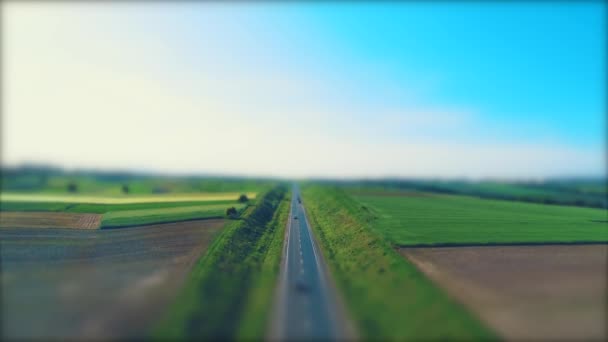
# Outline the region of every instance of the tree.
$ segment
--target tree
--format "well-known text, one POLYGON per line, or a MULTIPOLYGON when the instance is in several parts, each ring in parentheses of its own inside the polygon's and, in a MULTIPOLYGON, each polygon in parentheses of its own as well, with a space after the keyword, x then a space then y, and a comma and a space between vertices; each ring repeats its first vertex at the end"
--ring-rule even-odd
POLYGON ((67 186, 67 191, 72 193, 77 192, 77 190, 78 188, 76 183, 74 182, 69 182, 67 186))
POLYGON ((248 195, 242 194, 238 197, 240 198, 237 200, 241 203, 244 203, 249 201, 249 200, 247 196, 248 195))
POLYGON ((231 207, 226 210, 226 215, 231 218, 235 218, 238 214, 238 212, 235 207, 231 207))
POLYGON ((122 191, 124 194, 128 194, 129 192, 129 186, 127 184, 123 184, 125 185, 122 185, 122 191))

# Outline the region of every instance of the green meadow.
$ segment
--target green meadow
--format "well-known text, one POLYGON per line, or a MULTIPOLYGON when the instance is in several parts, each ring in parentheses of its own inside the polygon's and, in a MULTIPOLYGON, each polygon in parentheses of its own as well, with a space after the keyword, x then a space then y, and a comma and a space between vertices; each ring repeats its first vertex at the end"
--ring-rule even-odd
POLYGON ((478 198, 463 196, 400 192, 383 195, 376 192, 367 194, 359 191, 353 196, 360 204, 360 210, 369 212, 374 216, 373 229, 395 245, 443 244, 492 243, 545 243, 568 242, 608 242, 607 210, 601 209, 539 204, 478 198))

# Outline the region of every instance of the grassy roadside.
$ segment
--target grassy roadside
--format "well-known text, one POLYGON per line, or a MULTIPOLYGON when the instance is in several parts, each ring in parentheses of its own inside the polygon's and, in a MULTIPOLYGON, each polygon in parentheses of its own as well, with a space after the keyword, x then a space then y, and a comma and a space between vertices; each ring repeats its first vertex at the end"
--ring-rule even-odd
POLYGON ((280 246, 277 251, 274 235, 280 232, 280 206, 284 206, 287 190, 283 185, 269 191, 258 198, 255 205, 245 212, 242 219, 230 222, 206 253, 194 266, 180 294, 171 307, 165 318, 158 325, 152 336, 161 339, 234 339, 238 333, 254 336, 258 333, 252 323, 261 317, 251 317, 263 311, 254 296, 265 295, 271 298, 269 294, 251 285, 269 282, 265 277, 271 277, 269 268, 272 264, 273 255, 280 252, 280 246), (240 330, 241 326, 249 327, 240 330))
POLYGON ((269 224, 266 232, 262 238, 264 240, 260 247, 268 246, 265 252, 260 248, 261 263, 258 271, 252 279, 251 286, 251 290, 241 320, 240 328, 237 336, 239 340, 262 340, 266 334, 266 330, 271 313, 273 299, 280 270, 280 265, 283 249, 284 238, 287 221, 290 209, 290 192, 283 199, 272 220, 269 224))
POLYGON ((305 186, 302 192, 312 226, 319 239, 330 268, 344 296, 346 303, 358 327, 363 339, 450 339, 493 339, 495 335, 474 318, 469 312, 451 300, 411 264, 401 257, 384 238, 369 228, 371 217, 360 209, 360 205, 341 190, 336 188, 315 186, 305 186))

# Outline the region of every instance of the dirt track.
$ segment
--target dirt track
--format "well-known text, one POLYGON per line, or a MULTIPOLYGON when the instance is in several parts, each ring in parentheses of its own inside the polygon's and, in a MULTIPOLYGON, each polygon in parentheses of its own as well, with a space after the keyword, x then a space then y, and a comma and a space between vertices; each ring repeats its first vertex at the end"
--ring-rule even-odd
POLYGON ((143 338, 177 292, 190 267, 207 247, 213 237, 223 225, 224 220, 202 220, 177 223, 161 224, 113 230, 35 229, 0 229, 0 252, 2 264, 1 290, 4 338, 45 339, 76 339, 143 338))
POLYGON ((606 323, 608 253, 608 244, 601 245, 517 246, 414 248, 403 248, 399 251, 455 299, 468 307, 500 335, 509 340, 602 340, 607 338, 606 323))

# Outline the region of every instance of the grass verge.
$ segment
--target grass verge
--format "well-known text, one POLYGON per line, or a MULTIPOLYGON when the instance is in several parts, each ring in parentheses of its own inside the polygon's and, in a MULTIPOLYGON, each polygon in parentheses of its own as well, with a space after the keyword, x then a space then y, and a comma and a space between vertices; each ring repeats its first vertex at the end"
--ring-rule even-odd
POLYGON ((265 336, 271 313, 271 304, 273 300, 279 274, 283 249, 285 230, 290 208, 290 197, 288 193, 283 199, 273 219, 269 224, 266 232, 262 238, 259 245, 259 268, 252 278, 250 295, 249 295, 243 312, 237 338, 240 340, 262 340, 265 336))
MULTIPOLYGON (((264 311, 256 301, 255 295, 271 296, 251 284, 271 283, 266 277, 271 277, 273 258, 267 259, 268 255, 280 254, 280 247, 276 248, 277 227, 281 227, 279 207, 283 204, 287 190, 285 186, 279 186, 267 192, 256 201, 256 205, 245 211, 242 219, 231 222, 214 242, 207 252, 195 265, 180 294, 171 307, 166 317, 158 324, 153 336, 160 339, 233 339, 240 333, 251 336, 261 333, 254 327, 256 320, 262 318, 250 316, 264 311), (245 327, 240 331, 241 324, 245 327)), ((270 300, 266 305, 270 306, 270 300)))
POLYGON ((474 340, 495 338, 495 334, 485 327, 463 307, 454 302, 411 264, 397 253, 385 239, 369 227, 372 217, 364 211, 360 210, 360 205, 340 189, 316 186, 307 186, 302 189, 304 199, 312 226, 319 239, 330 268, 335 277, 363 339, 399 340, 408 339, 461 339, 474 340))

